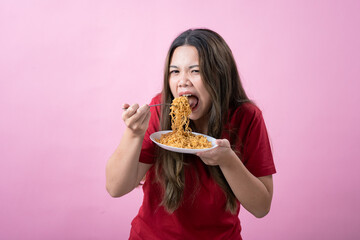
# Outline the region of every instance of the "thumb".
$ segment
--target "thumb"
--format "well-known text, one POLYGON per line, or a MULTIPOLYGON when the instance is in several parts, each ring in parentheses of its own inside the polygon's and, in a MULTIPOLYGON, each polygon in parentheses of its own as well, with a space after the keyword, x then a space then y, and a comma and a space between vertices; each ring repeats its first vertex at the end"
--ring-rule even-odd
POLYGON ((125 110, 129 108, 130 106, 130 105, 126 103, 122 105, 122 109, 125 110))
POLYGON ((216 143, 219 147, 226 147, 230 148, 230 142, 226 139, 218 139, 217 138, 216 143))

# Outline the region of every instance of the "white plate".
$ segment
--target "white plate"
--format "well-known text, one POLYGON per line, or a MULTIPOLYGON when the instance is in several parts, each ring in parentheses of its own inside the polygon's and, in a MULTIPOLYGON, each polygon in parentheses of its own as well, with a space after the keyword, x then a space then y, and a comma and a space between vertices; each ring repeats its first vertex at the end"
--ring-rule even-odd
POLYGON ((156 144, 162 148, 163 148, 170 151, 182 153, 195 154, 198 152, 206 151, 214 148, 217 147, 216 142, 215 144, 216 139, 212 137, 202 134, 194 132, 191 132, 196 135, 201 135, 207 138, 208 141, 211 142, 212 146, 211 148, 199 149, 194 149, 182 148, 174 147, 162 144, 156 141, 155 139, 160 139, 161 135, 164 134, 171 132, 173 131, 169 130, 166 130, 168 131, 159 131, 154 133, 150 135, 150 139, 156 144))

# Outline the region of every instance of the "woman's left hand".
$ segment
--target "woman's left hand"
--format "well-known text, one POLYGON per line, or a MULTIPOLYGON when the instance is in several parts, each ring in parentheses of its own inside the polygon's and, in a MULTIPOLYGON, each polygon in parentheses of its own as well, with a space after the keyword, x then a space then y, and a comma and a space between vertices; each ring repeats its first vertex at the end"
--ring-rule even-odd
POLYGON ((206 151, 197 153, 196 155, 201 158, 201 159, 204 163, 208 165, 215 166, 224 164, 231 154, 235 154, 231 148, 230 143, 227 139, 217 139, 216 141, 217 147, 213 149, 206 151))

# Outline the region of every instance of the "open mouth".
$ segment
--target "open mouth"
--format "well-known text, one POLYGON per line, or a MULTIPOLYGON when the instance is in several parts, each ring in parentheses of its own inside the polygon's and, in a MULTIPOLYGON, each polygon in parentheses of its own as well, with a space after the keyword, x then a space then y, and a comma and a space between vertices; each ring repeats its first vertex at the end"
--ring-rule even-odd
POLYGON ((189 94, 185 94, 181 96, 186 96, 188 99, 189 104, 192 110, 193 110, 197 107, 199 100, 197 96, 189 94))

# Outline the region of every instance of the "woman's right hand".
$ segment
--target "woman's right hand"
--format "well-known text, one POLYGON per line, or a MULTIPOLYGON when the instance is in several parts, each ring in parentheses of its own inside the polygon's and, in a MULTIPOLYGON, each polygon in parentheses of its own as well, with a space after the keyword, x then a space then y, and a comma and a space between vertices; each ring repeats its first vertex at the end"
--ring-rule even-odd
POLYGON ((134 104, 131 106, 128 104, 124 104, 122 109, 127 109, 122 113, 122 118, 126 125, 129 130, 131 130, 134 135, 140 136, 144 136, 148 126, 151 114, 150 111, 150 107, 146 104, 140 107, 139 106, 138 104, 134 104))

